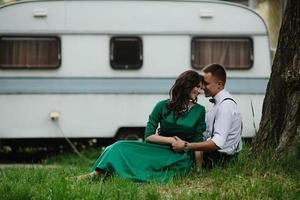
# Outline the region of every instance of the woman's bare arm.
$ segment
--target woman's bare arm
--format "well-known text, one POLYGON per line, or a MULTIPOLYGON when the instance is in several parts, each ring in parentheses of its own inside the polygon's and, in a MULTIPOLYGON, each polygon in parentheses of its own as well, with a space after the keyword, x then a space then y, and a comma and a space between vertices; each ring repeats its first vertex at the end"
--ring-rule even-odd
POLYGON ((176 141, 174 137, 169 137, 161 136, 157 134, 154 134, 149 136, 145 139, 147 143, 148 142, 151 142, 161 144, 171 144, 175 142, 176 141))

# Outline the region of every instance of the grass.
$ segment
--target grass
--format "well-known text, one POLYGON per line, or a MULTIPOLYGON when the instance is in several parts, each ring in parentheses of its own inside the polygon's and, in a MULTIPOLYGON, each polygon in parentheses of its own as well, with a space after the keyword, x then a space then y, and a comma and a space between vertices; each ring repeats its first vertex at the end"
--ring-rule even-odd
POLYGON ((272 160, 268 158, 269 152, 256 159, 247 160, 248 150, 247 146, 244 151, 240 154, 238 160, 230 163, 224 167, 217 167, 210 171, 204 170, 200 172, 192 171, 187 177, 179 177, 166 184, 154 183, 137 183, 122 179, 118 177, 111 177, 104 181, 100 180, 93 180, 77 181, 71 178, 66 180, 65 177, 71 177, 85 173, 88 171, 93 162, 99 155, 99 149, 91 149, 80 152, 87 158, 79 158, 77 155, 70 153, 58 156, 48 159, 43 162, 44 167, 28 168, 21 167, 0 169, 0 199, 14 200, 21 199, 23 200, 30 199, 135 199, 155 200, 156 199, 193 199, 300 199, 300 174, 299 170, 300 162, 293 160, 293 164, 287 161, 283 164, 272 160), (45 167, 51 165, 55 167, 45 167))

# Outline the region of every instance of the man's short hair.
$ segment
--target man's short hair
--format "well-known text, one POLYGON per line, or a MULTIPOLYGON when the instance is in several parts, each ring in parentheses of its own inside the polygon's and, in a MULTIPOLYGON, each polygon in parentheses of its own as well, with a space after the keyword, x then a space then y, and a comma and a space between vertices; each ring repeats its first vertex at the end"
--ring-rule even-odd
POLYGON ((226 73, 225 69, 222 65, 213 63, 214 64, 210 64, 204 67, 204 69, 202 71, 205 73, 210 73, 219 80, 221 80, 224 84, 225 86, 226 80, 226 73))

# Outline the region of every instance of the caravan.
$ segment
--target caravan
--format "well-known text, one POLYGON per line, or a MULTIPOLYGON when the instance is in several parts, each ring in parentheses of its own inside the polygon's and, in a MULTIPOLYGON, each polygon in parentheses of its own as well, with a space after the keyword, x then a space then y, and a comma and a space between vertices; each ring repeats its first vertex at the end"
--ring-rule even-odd
MULTIPOLYGON (((141 138, 148 116, 156 102, 168 97, 168 91, 180 73, 191 68, 200 72, 204 65, 214 62, 226 65, 228 76, 226 88, 233 94, 240 108, 244 123, 243 137, 253 137, 259 124, 264 96, 271 68, 271 58, 266 25, 263 20, 256 12, 242 5, 219 1, 192 0, 188 1, 164 0, 76 0, 58 1, 23 1, 5 5, 0 8, 0 139, 3 145, 6 141, 14 142, 24 140, 60 138, 141 138)), ((199 101, 208 111, 211 106, 204 95, 199 95, 199 101)))

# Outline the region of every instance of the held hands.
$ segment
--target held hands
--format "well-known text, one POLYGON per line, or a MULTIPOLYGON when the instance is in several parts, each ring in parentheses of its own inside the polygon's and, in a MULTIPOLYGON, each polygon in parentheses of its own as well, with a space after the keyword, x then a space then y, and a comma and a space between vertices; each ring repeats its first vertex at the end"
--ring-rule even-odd
POLYGON ((175 139, 173 143, 172 144, 172 149, 176 152, 182 152, 184 149, 185 141, 181 140, 179 137, 175 136, 174 135, 174 139, 175 139))

